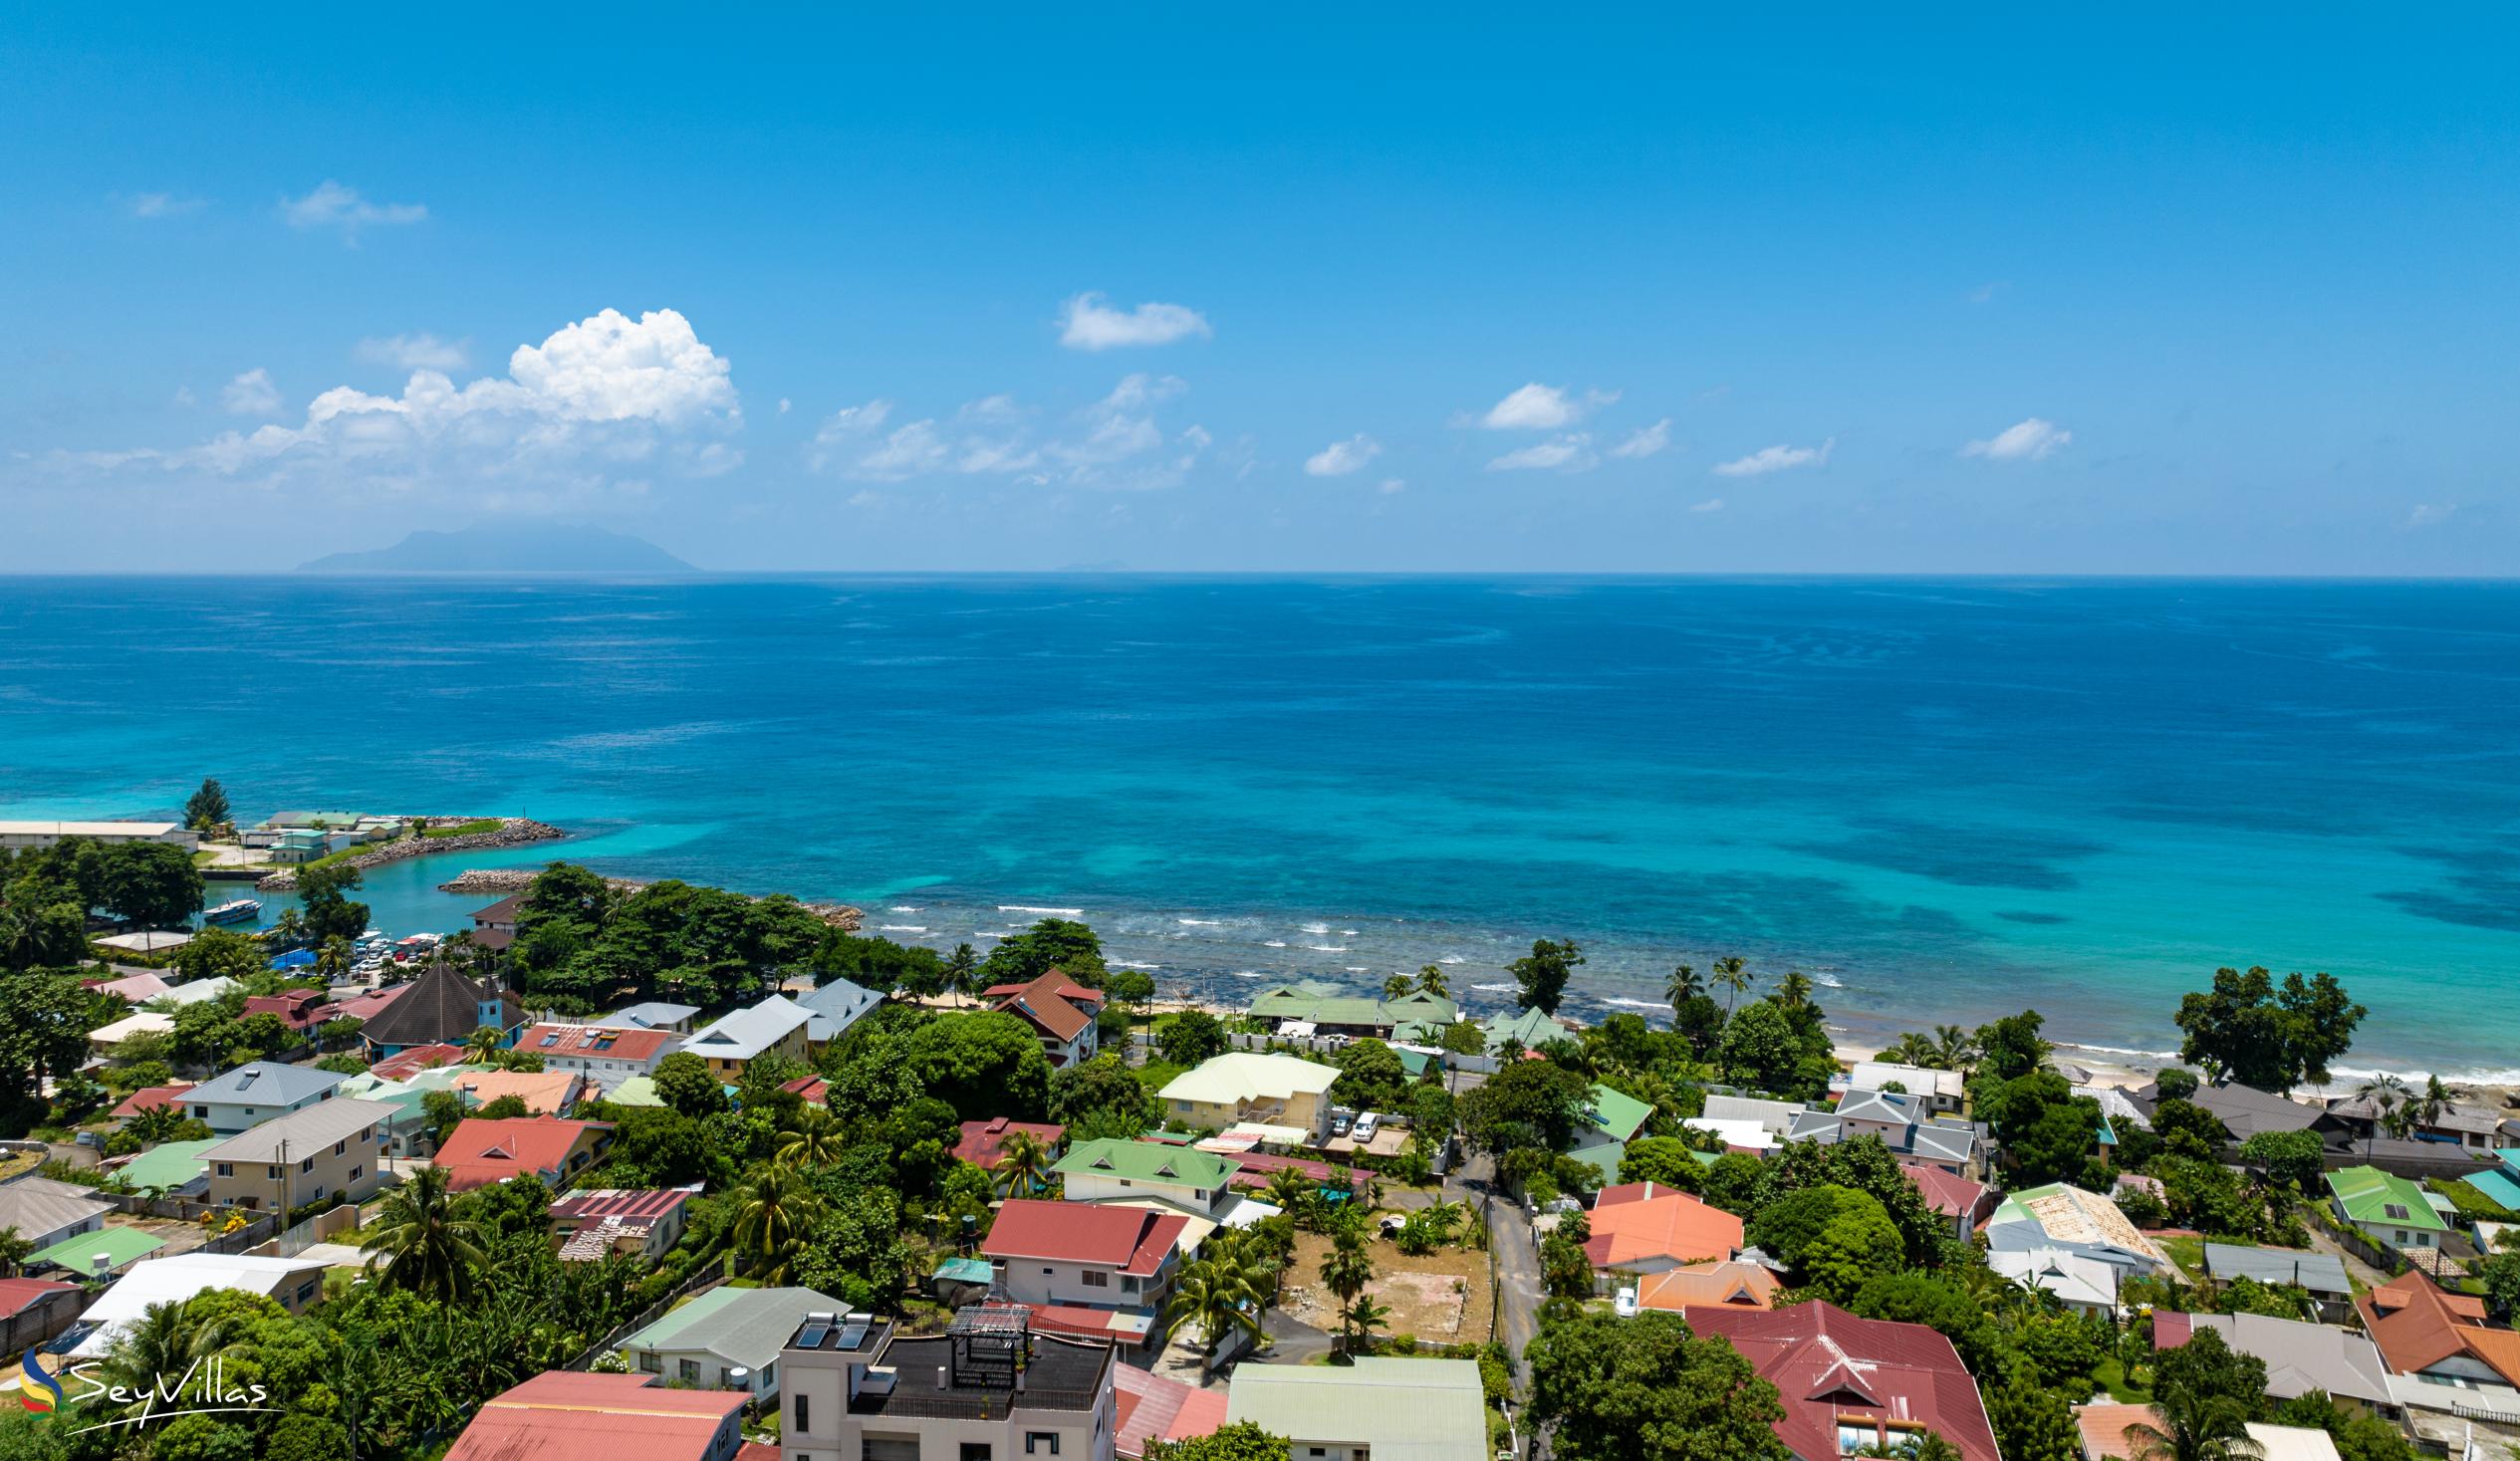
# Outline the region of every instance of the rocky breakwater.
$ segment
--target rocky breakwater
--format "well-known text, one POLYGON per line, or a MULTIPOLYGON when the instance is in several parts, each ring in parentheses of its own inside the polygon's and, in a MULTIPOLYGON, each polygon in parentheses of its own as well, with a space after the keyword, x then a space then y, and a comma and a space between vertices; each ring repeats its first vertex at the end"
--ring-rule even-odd
MULTIPOLYGON (((409 834, 355 852, 330 864, 366 868, 420 855, 496 850, 565 839, 570 835, 560 829, 525 818, 502 818, 495 829, 452 836, 433 837, 409 834)), ((257 881, 256 888, 268 891, 290 891, 296 888, 299 868, 278 869, 257 881)), ((442 827, 492 819, 466 818, 432 818, 429 825, 442 827)))
MULTIPOLYGON (((466 869, 448 881, 435 885, 442 892, 483 895, 503 895, 525 891, 542 869, 536 866, 466 869)), ((855 933, 861 928, 865 912, 856 906, 833 901, 804 900, 801 905, 824 922, 844 931, 855 933)), ((632 892, 648 884, 646 880, 608 876, 604 881, 617 893, 632 892)))

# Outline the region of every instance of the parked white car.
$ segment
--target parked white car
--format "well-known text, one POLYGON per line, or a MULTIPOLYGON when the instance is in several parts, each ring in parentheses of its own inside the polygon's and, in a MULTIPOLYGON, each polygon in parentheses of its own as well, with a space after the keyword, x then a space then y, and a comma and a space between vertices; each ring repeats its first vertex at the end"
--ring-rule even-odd
POLYGON ((1379 1128, 1380 1121, 1379 1114, 1372 1112, 1366 1112, 1358 1117, 1353 1128, 1353 1136, 1356 1142, 1362 1145, 1370 1142, 1379 1128))
POLYGON ((1614 1302, 1615 1315, 1623 1319, 1636 1317, 1639 1313, 1638 1292, 1636 1287, 1624 1287, 1617 1291, 1614 1302))

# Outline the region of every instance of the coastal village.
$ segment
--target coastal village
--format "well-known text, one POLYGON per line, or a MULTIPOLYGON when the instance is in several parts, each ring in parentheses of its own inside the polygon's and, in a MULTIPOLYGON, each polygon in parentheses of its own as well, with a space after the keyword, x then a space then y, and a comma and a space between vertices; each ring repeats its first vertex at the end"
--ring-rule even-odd
POLYGON ((1475 1013, 1445 967, 1265 988, 1232 1010, 1160 998, 1145 972, 1112 965, 1086 923, 1050 916, 986 949, 936 950, 862 934, 850 910, 667 881, 629 884, 564 861, 456 881, 506 892, 452 928, 385 935, 357 898, 363 866, 563 837, 523 820, 284 813, 239 830, 214 782, 178 822, 0 823, 0 1456, 224 1461, 1167 1461, 1915 1457, 1917 1461, 2505 1461, 2520 1419, 2520 1111, 2496 1092, 2341 1071, 2366 1011, 2330 976, 2206 970, 2176 1011, 2180 1063, 2145 1072, 2084 1068, 2058 1056, 2036 1011, 1913 1033, 1882 1051, 1840 1046, 1810 978, 1728 956, 1670 971, 1667 1008, 1581 1025, 1559 1014, 1584 951, 1544 937, 1505 971, 1516 993, 1475 1013), (254 891, 296 900, 269 920, 254 891))

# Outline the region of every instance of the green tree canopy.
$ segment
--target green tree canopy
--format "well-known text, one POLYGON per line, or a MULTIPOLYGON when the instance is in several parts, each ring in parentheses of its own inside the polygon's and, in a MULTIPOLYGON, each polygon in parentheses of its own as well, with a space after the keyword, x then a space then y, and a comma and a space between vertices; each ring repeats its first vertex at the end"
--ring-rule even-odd
POLYGON ((1580 947, 1573 939, 1557 941, 1540 939, 1535 941, 1529 954, 1510 963, 1506 970, 1518 983, 1520 1008, 1554 1015, 1560 1006, 1574 969, 1586 961, 1580 947))
POLYGON ((1785 1414, 1776 1392, 1727 1341, 1694 1338, 1678 1315, 1650 1311, 1626 1320, 1595 1312, 1545 1328, 1526 1352, 1534 1383, 1530 1418, 1552 1429, 1557 1454, 1593 1461, 1661 1461, 1678 1456, 1694 1461, 1787 1461, 1791 1454, 1771 1428, 1785 1414))
POLYGON ((2186 994, 2174 1019, 2182 1033, 2180 1060, 2260 1090, 2283 1093, 2300 1084, 2326 1082, 2333 1062, 2350 1050, 2353 1034, 2369 1011, 2349 998, 2342 985, 2331 975, 2290 973, 2279 986, 2264 966, 2243 970, 2218 968, 2209 991, 2186 994))

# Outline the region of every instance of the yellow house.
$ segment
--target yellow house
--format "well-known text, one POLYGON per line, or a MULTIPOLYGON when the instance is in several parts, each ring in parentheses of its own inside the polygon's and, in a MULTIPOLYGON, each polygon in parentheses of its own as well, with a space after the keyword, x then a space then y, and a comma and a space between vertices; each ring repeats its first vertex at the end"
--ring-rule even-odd
POLYGON ((1335 1068, 1286 1055, 1238 1052, 1216 1056, 1171 1081, 1158 1095, 1168 1117, 1184 1125, 1222 1129, 1244 1121, 1304 1129, 1316 1143, 1327 1138, 1331 1102, 1327 1095, 1340 1074, 1335 1068))
POLYGON ((808 1028, 814 1012, 780 995, 772 995, 753 1006, 730 1013, 700 1030, 684 1043, 683 1050, 704 1059, 712 1075, 729 1085, 740 1081, 751 1060, 764 1055, 777 1055, 802 1063, 808 1059, 808 1028))
POLYGON ((387 1123, 400 1112, 388 1103, 344 1098, 321 1102, 268 1120, 201 1151, 209 1172, 209 1199, 214 1203, 284 1213, 322 1200, 362 1201, 378 1189, 387 1123))

